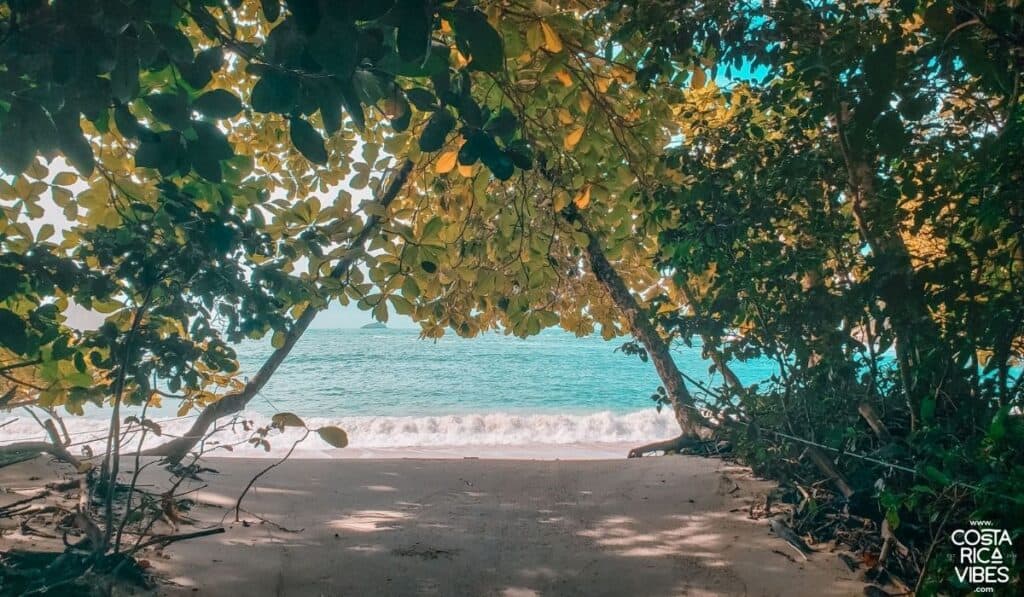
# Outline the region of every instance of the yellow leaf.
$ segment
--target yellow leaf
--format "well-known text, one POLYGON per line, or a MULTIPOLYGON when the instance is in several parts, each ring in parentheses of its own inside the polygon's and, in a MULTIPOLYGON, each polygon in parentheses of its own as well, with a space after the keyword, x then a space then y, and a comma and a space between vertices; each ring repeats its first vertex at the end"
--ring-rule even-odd
POLYGON ((567 150, 572 150, 580 141, 583 135, 584 131, 584 127, 579 127, 567 135, 564 141, 564 148, 567 150))
POLYGON ((635 81, 635 72, 619 65, 613 66, 612 72, 613 76, 618 80, 623 83, 629 84, 635 81))
POLYGON ((556 213, 559 213, 567 207, 568 203, 568 195, 563 191, 558 191, 555 195, 552 201, 552 205, 553 209, 556 213))
POLYGON ((473 165, 463 165, 459 164, 458 169, 459 173, 464 177, 469 178, 473 176, 473 165))
POLYGON ((346 433, 340 428, 333 426, 328 426, 317 429, 317 432, 324 441, 335 448, 345 448, 348 444, 348 438, 346 433))
POLYGON ((595 77, 595 84, 597 88, 601 93, 605 93, 609 88, 612 81, 611 77, 599 75, 595 77))
POLYGON ((56 175, 53 180, 53 185, 65 186, 73 184, 77 181, 78 177, 74 173, 68 172, 63 172, 56 175))
POLYGON ((578 209, 584 209, 589 206, 591 199, 591 187, 588 183, 573 200, 578 209))
POLYGON ((541 26, 544 37, 544 48, 553 53, 561 52, 563 48, 562 40, 556 31, 546 23, 542 22, 541 26))
POLYGON ((286 427, 306 427, 305 423, 295 414, 288 412, 281 413, 276 413, 272 418, 272 425, 283 430, 286 427))
POLYGON ((566 125, 571 124, 574 120, 573 116, 568 110, 564 108, 560 108, 557 113, 560 123, 566 125))
POLYGON ((580 108, 584 113, 588 113, 591 106, 592 99, 588 93, 581 93, 579 97, 579 104, 580 108))
POLYGON ((435 169, 436 173, 441 174, 445 174, 452 171, 457 166, 457 151, 449 151, 440 155, 436 164, 435 169))
POLYGON ((678 310, 677 306, 671 302, 662 303, 658 309, 657 314, 659 315, 667 313, 674 312, 678 310))
POLYGON ((566 87, 571 87, 573 83, 572 79, 570 75, 566 70, 560 70, 555 73, 555 77, 566 87))
POLYGON ((535 52, 541 48, 544 43, 542 30, 535 23, 526 30, 526 38, 528 50, 535 52))
POLYGON ((691 80, 691 88, 698 89, 703 88, 705 84, 706 80, 706 75, 703 69, 698 66, 694 66, 692 75, 691 80))
POLYGON ((445 19, 441 19, 440 25, 440 29, 442 33, 448 34, 452 33, 452 28, 449 22, 445 19))

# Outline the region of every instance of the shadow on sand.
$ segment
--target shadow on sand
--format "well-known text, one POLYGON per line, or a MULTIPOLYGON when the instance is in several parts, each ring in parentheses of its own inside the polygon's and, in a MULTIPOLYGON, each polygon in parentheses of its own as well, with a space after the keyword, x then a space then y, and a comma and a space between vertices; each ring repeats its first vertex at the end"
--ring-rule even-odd
POLYGON ((228 459, 208 463, 222 472, 207 479, 211 487, 194 494, 201 504, 192 513, 198 527, 226 520, 227 534, 172 545, 152 563, 170 581, 160 589, 162 594, 339 595, 852 595, 861 591, 831 553, 818 553, 804 563, 768 532, 766 523, 748 519, 747 505, 769 486, 717 461, 680 457, 626 461, 336 460, 289 461, 263 478, 245 500, 247 525, 234 523, 233 505, 242 486, 269 461, 228 459), (257 515, 301 533, 289 532, 259 521, 257 515))

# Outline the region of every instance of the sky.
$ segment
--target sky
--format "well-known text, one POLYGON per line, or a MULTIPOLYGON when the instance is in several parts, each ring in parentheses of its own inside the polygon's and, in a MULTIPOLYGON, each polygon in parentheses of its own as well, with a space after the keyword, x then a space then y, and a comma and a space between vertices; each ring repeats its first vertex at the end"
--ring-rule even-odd
MULTIPOLYGON (((374 321, 369 311, 361 311, 353 304, 342 306, 334 302, 327 310, 319 314, 312 324, 310 328, 321 329, 358 328, 374 321)), ((418 325, 413 322, 409 317, 389 311, 389 320, 387 324, 388 328, 403 329, 419 329, 418 325)))

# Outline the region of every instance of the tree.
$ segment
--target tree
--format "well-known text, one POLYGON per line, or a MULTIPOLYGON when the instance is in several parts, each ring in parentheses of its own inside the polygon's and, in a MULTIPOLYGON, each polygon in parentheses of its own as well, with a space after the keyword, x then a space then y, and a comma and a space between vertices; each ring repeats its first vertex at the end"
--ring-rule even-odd
MULTIPOLYGON (((723 413, 746 423, 735 436, 752 462, 789 476, 781 458, 795 448, 790 437, 820 465, 815 445, 862 454, 917 472, 888 478, 879 462, 843 459, 837 484, 860 494, 864 509, 878 508, 904 544, 940 544, 947 527, 934 521, 987 517, 1018 525, 1003 509, 1020 491, 1023 470, 1010 462, 1019 458, 1021 385, 1022 328, 1020 178, 1022 134, 1020 55, 1024 16, 1016 5, 967 2, 837 3, 782 2, 736 6, 731 3, 682 4, 632 1, 620 34, 650 40, 639 68, 650 82, 685 79, 689 85, 679 145, 665 159, 686 181, 666 184, 647 196, 644 211, 661 224, 659 264, 689 296, 682 302, 667 299, 660 325, 685 339, 698 335, 727 361, 767 357, 777 360, 778 375, 759 387, 729 388, 720 396, 723 413)), ((958 587, 945 558, 930 555, 920 566, 890 562, 890 569, 932 591, 958 587)))
MULTIPOLYGON (((5 215, 0 232, 4 294, 0 298, 0 339, 5 406, 60 407, 80 415, 86 402, 111 405, 111 427, 100 479, 106 495, 102 540, 91 547, 98 557, 120 548, 121 527, 112 546, 123 406, 181 400, 181 412, 213 404, 211 412, 245 402, 271 374, 318 311, 334 299, 362 298, 368 287, 358 266, 391 200, 387 193, 353 211, 346 191, 325 207, 322 197, 354 169, 353 187, 378 187, 392 156, 431 150, 465 117, 430 118, 417 138, 407 131, 415 113, 409 101, 447 103, 453 96, 450 54, 458 49, 463 72, 501 69, 503 42, 473 2, 441 7, 419 2, 251 2, 125 3, 114 0, 76 3, 14 2, 0 4, 0 51, 5 65, 0 90, 0 167, 6 176, 0 189, 5 215), (240 383, 232 343, 269 334, 278 350, 253 384, 240 383), (72 303, 109 315, 98 331, 70 329, 64 315, 72 303), (386 146, 363 143, 364 163, 353 163, 354 131, 389 127, 386 146), (46 215, 44 192, 69 221, 57 240, 55 225, 38 221, 46 215), (50 173, 58 156, 75 170, 50 173)), ((528 155, 505 125, 502 143, 473 123, 475 138, 492 142, 480 155, 494 176, 507 179, 515 170, 509 154, 528 155)), ((413 166, 407 157, 395 171, 393 198, 413 166)), ((342 443, 340 430, 319 430, 330 443, 342 443)), ((71 461, 55 433, 51 452, 71 461)), ((159 425, 144 419, 135 422, 159 435, 159 425)), ((15 444, 5 450, 41 449, 37 445, 15 444)))

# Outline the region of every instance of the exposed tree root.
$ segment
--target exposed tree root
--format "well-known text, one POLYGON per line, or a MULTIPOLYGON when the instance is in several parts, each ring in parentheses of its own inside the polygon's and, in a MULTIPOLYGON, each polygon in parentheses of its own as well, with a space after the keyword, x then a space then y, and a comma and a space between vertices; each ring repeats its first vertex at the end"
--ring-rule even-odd
POLYGON ((0 460, 12 460, 9 464, 22 461, 22 455, 37 455, 41 453, 47 453, 58 459, 71 465, 79 471, 83 470, 83 463, 66 449, 52 420, 48 420, 43 424, 52 442, 38 441, 19 442, 0 447, 0 460))
POLYGON ((628 454, 628 458, 639 458, 655 452, 675 453, 703 446, 704 441, 695 436, 683 434, 673 439, 650 443, 630 450, 628 454))

